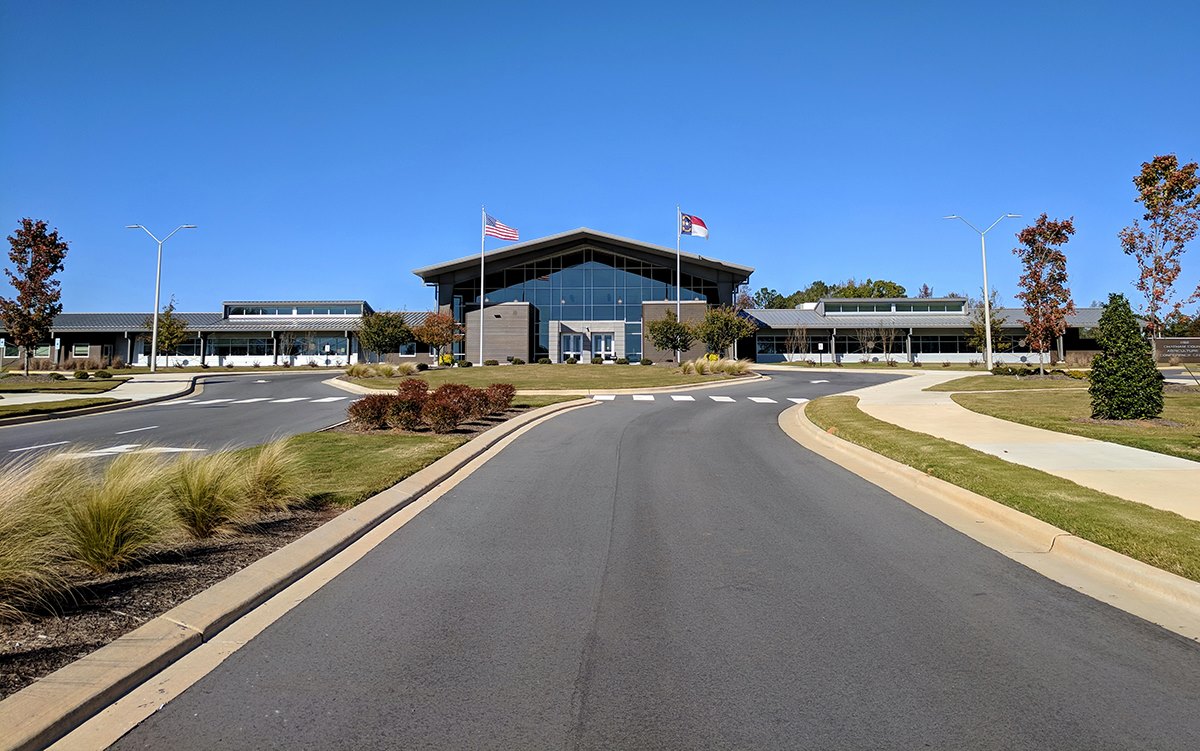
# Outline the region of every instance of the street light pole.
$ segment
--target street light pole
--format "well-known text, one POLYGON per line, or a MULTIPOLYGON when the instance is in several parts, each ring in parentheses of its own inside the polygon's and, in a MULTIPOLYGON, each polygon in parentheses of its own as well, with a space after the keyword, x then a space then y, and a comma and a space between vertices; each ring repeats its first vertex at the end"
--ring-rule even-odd
POLYGON ((144 226, 139 224, 125 226, 131 229, 141 228, 157 243, 157 259, 154 304, 152 319, 152 336, 151 349, 150 372, 155 373, 157 369, 157 336, 160 299, 160 286, 163 243, 180 230, 196 228, 196 225, 189 224, 181 225, 160 240, 148 229, 144 226))
POLYGON ((981 254, 983 273, 983 298, 985 318, 985 366, 988 371, 992 371, 993 365, 990 307, 990 290, 988 283, 986 260, 986 246, 985 235, 1005 218, 1020 218, 1019 214, 1008 213, 998 218, 986 229, 981 231, 961 216, 957 215, 949 215, 942 218, 947 219, 958 219, 980 235, 981 245, 981 254))

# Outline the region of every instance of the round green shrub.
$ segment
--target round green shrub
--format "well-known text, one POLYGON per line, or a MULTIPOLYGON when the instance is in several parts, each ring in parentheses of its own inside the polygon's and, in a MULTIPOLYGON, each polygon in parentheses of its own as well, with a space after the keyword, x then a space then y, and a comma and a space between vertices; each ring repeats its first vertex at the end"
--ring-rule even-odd
POLYGON ((499 364, 498 360, 492 359, 488 359, 483 362, 484 366, 498 366, 499 364))
POLYGON ((603 364, 604 360, 603 356, 594 356, 591 360, 592 365, 598 365, 603 364))
POLYGON ((464 359, 457 363, 458 367, 466 368, 468 367, 472 367, 473 363, 469 360, 464 359))
POLYGON ((515 357, 511 359, 511 365, 523 365, 527 362, 521 358, 515 357))
POLYGON ((67 379, 61 373, 53 372, 48 375, 50 380, 59 381, 67 379))
POLYGON ((649 358, 642 358, 640 362, 641 365, 646 366, 653 365, 653 361, 649 358))
POLYGON ((542 365, 548 365, 552 364, 551 358, 546 357, 542 357, 537 359, 537 364, 542 365))
POLYGON ((76 370, 73 375, 75 379, 84 380, 88 379, 90 377, 89 373, 85 370, 76 370))
POLYGON ((629 360, 623 357, 616 360, 616 364, 621 365, 627 365, 629 364, 629 360))
POLYGON ((111 373, 105 370, 99 370, 95 372, 94 377, 98 379, 111 379, 112 377, 111 373))

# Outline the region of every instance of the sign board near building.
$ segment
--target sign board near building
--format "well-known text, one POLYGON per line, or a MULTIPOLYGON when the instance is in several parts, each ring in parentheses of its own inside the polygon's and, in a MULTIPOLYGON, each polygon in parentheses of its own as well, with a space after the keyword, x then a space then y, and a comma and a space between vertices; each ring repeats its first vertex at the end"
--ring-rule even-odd
POLYGON ((1177 358, 1178 362, 1200 363, 1200 338, 1194 337, 1175 337, 1158 339, 1154 341, 1158 362, 1166 362, 1177 358))

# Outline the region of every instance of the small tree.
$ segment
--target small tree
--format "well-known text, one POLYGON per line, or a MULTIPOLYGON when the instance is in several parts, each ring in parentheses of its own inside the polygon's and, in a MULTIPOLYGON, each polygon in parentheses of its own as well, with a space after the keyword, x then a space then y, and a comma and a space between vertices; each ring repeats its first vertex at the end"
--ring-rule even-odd
POLYGON ((797 327, 789 330, 785 343, 785 347, 790 355, 808 354, 809 342, 809 333, 807 327, 797 327))
POLYGON ((896 341, 899 337, 901 332, 897 329, 892 327, 882 327, 876 332, 884 355, 885 362, 890 363, 893 361, 892 354, 896 341))
POLYGON ((646 323, 646 334, 655 348, 665 351, 682 352, 691 349, 696 339, 695 331, 688 325, 679 321, 673 310, 667 310, 664 318, 646 323))
MULTIPOLYGON (((967 335, 968 344, 977 351, 982 353, 986 351, 987 331, 983 298, 976 299, 972 298, 967 302, 971 310, 969 320, 970 330, 967 335)), ((992 346, 993 353, 1006 352, 1012 348, 1012 340, 1004 337, 1002 331, 1003 326, 1007 323, 1008 317, 999 312, 1001 301, 997 291, 994 287, 989 294, 988 304, 990 311, 992 346)))
POLYGON ((1066 256, 1061 248, 1068 242, 1074 231, 1072 217, 1062 221, 1050 220, 1044 212, 1035 223, 1016 234, 1021 246, 1013 250, 1022 262, 1024 271, 1019 281, 1021 291, 1016 296, 1023 301, 1026 320, 1021 321, 1026 329, 1029 346, 1039 352, 1039 372, 1044 373, 1043 355, 1048 351, 1055 339, 1067 329, 1067 317, 1076 312, 1067 283, 1066 256))
POLYGON ((1089 390, 1092 407, 1092 417, 1100 419, 1139 419, 1157 417, 1163 410, 1163 379, 1154 362, 1150 345, 1142 335, 1128 302, 1123 295, 1114 293, 1110 295, 1099 322, 1097 337, 1101 352, 1093 358, 1089 390))
POLYGON ((50 337, 55 317, 62 311, 60 281, 53 277, 63 270, 68 243, 60 238, 57 229, 47 233, 47 223, 24 218, 13 235, 7 236, 11 246, 9 257, 14 268, 5 270, 5 274, 17 294, 15 300, 0 296, 0 313, 9 339, 22 350, 25 375, 28 376, 30 356, 36 346, 50 337))
POLYGON ((413 332, 406 323, 402 312, 381 311, 363 314, 358 335, 362 348, 380 355, 392 352, 399 352, 401 347, 415 341, 413 332))
POLYGON ((757 329, 753 323, 729 307, 714 307, 707 310, 703 319, 694 329, 696 337, 705 344, 708 352, 722 356, 737 340, 754 335, 757 329))
POLYGON ((933 289, 930 285, 923 283, 919 289, 917 297, 920 298, 933 298, 933 289))
POLYGON ((427 345, 436 352, 440 361, 444 349, 463 339, 464 335, 463 328, 449 313, 430 313, 422 323, 412 329, 412 333, 416 340, 427 345))
POLYGON ((874 349, 878 341, 879 335, 878 330, 873 328, 862 328, 854 330, 853 335, 858 344, 864 360, 869 359, 869 355, 874 349))
MULTIPOLYGON (((157 343, 157 352, 167 356, 170 366, 170 355, 177 355, 179 348, 187 338, 186 322, 175 316, 175 303, 173 295, 158 316, 157 343)), ((142 325, 149 331, 153 331, 153 318, 148 315, 142 325)))
POLYGON ((276 337, 276 344, 277 348, 275 353, 274 360, 277 364, 280 355, 284 356, 288 365, 294 365, 294 358, 300 351, 300 338, 296 332, 292 331, 280 331, 276 337))
POLYGON ((1134 199, 1144 206, 1143 220, 1148 224, 1145 228, 1136 220, 1118 233, 1123 251, 1135 259, 1140 275, 1134 286, 1145 296, 1150 329, 1155 337, 1162 337, 1163 320, 1168 312, 1177 312, 1185 305, 1200 297, 1200 287, 1187 299, 1175 300, 1174 285, 1181 272, 1181 258, 1188 244, 1196 235, 1200 219, 1200 180, 1197 176, 1197 162, 1180 165, 1176 155, 1164 155, 1143 164, 1140 173, 1132 179, 1139 195, 1134 199))

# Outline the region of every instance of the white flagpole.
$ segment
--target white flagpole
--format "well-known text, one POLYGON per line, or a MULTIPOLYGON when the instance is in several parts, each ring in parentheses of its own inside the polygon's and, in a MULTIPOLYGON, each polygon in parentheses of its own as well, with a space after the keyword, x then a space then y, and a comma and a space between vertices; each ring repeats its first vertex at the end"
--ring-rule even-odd
POLYGON ((681 210, 677 204, 676 231, 677 229, 677 256, 676 273, 677 289, 676 312, 677 320, 681 322, 681 310, 680 306, 681 294, 681 266, 680 257, 681 221, 681 210))
POLYGON ((479 336, 480 340, 479 349, 479 360, 478 364, 482 367, 484 354, 484 305, 485 295, 484 272, 484 259, 486 221, 486 209, 481 205, 481 247, 480 266, 481 272, 480 283, 481 291, 480 298, 479 321, 479 336))

